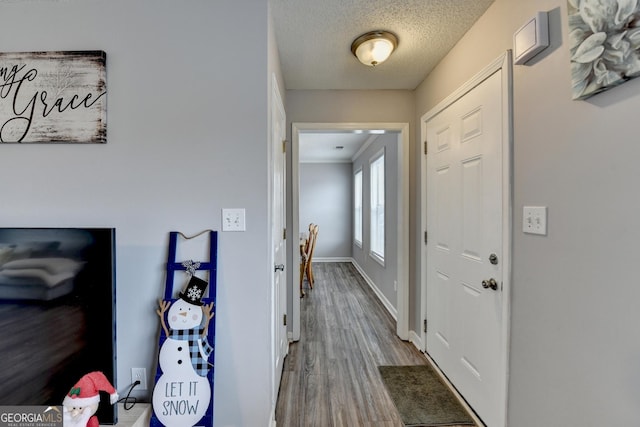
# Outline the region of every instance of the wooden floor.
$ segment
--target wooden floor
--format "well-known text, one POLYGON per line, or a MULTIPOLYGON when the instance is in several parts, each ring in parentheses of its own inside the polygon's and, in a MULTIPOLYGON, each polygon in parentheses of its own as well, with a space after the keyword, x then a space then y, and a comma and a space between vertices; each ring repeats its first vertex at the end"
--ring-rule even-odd
POLYGON ((378 365, 407 365, 428 364, 426 358, 411 343, 400 340, 395 333, 395 322, 351 263, 314 263, 313 268, 316 281, 313 290, 306 290, 306 295, 301 301, 301 340, 290 345, 289 355, 286 357, 276 410, 277 427, 303 426, 308 427, 352 426, 403 427, 402 423, 395 407, 388 395, 378 371, 378 365))

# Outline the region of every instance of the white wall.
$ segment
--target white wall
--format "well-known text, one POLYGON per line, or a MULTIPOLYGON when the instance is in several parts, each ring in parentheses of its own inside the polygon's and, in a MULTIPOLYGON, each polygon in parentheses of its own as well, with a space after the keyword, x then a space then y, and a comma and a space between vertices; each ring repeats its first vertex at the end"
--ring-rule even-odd
POLYGON ((640 103, 640 78, 584 101, 572 101, 566 0, 497 0, 417 90, 417 118, 426 112, 512 45, 512 34, 539 10, 550 11, 551 46, 527 65, 514 67, 514 204, 511 354, 509 389, 508 425, 520 427, 548 426, 634 426, 640 418, 640 342, 638 336, 640 288, 636 269, 640 229, 634 225, 640 211, 637 185, 640 181, 636 118, 640 103), (523 205, 548 206, 548 236, 537 236, 521 233, 523 205))
POLYGON ((397 293, 394 284, 398 276, 397 242, 398 204, 398 134, 379 135, 353 162, 353 174, 357 169, 362 169, 363 216, 362 220, 363 228, 362 247, 353 243, 352 250, 354 260, 366 275, 375 285, 393 308, 397 310, 397 293), (378 156, 384 150, 385 160, 385 255, 384 266, 370 255, 371 243, 370 233, 371 229, 371 204, 371 183, 370 162, 378 156))
POLYGON ((3 51, 103 50, 107 52, 107 145, 0 145, 0 196, 2 203, 0 222, 3 226, 114 226, 117 230, 117 282, 118 390, 123 393, 130 383, 130 367, 147 367, 150 378, 157 354, 158 317, 155 313, 156 299, 162 295, 168 231, 175 230, 193 234, 207 228, 219 229, 222 207, 246 207, 247 232, 219 234, 215 394, 215 426, 266 426, 271 409, 269 400, 270 320, 270 269, 264 254, 269 251, 267 198, 268 70, 279 71, 269 60, 267 0, 221 1, 192 0, 188 3, 164 0, 70 0, 63 2, 5 2, 1 7, 0 45, 3 51), (245 268, 249 258, 253 268, 245 268))
POLYGON ((318 224, 319 228, 317 243, 314 252, 313 258, 351 258, 352 226, 352 208, 353 204, 352 187, 352 168, 351 163, 301 163, 299 170, 300 188, 299 207, 300 232, 308 232, 308 227, 310 223, 318 224))

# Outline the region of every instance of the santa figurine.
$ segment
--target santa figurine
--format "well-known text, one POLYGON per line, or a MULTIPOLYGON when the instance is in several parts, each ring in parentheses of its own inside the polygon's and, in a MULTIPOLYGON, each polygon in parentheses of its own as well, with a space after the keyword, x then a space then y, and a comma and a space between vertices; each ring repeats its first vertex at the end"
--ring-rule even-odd
POLYGON ((104 391, 110 395, 110 403, 115 404, 118 399, 118 394, 106 377, 102 372, 96 371, 84 375, 71 389, 65 397, 63 401, 63 427, 99 427, 98 417, 94 415, 98 408, 100 401, 100 391, 104 391))

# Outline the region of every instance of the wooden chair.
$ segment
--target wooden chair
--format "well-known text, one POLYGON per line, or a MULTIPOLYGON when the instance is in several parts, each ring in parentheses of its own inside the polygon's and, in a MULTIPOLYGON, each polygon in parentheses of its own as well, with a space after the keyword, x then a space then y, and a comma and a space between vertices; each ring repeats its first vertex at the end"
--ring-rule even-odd
POLYGON ((313 282, 314 282, 312 266, 312 258, 319 227, 311 223, 309 226, 309 231, 305 239, 300 239, 300 298, 305 295, 303 288, 305 273, 311 289, 313 289, 313 282))
POLYGON ((309 238, 308 247, 306 251, 306 265, 305 270, 308 281, 311 289, 313 289, 314 279, 312 267, 312 260, 318 234, 319 226, 312 223, 309 227, 309 238))
POLYGON ((303 288, 304 275, 307 267, 307 259, 308 261, 307 252, 307 248, 309 247, 310 239, 309 233, 304 239, 300 237, 300 297, 304 297, 305 294, 303 288))

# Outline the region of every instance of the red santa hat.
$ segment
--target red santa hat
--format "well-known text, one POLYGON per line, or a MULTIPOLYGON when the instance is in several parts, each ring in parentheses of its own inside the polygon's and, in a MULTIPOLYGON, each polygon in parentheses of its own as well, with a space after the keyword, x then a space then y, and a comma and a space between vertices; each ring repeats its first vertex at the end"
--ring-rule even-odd
POLYGON ((115 404, 118 399, 118 394, 106 377, 102 372, 96 371, 85 375, 74 385, 64 399, 63 406, 84 407, 99 403, 100 399, 99 391, 107 392, 110 396, 110 403, 115 404))

